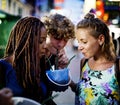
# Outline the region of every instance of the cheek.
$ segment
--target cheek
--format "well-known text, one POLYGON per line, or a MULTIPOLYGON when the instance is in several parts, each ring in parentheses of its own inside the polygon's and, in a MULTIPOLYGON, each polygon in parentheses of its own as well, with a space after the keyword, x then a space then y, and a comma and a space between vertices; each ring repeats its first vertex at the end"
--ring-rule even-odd
POLYGON ((39 54, 41 55, 43 52, 44 51, 43 44, 40 44, 39 47, 39 54))
POLYGON ((42 44, 40 44, 39 47, 39 52, 42 48, 42 44))
POLYGON ((40 44, 39 47, 39 53, 41 53, 42 48, 42 44, 40 44))
POLYGON ((54 40, 50 43, 52 43, 54 45, 58 44, 58 42, 54 40))
POLYGON ((61 42, 61 44, 63 47, 66 46, 67 42, 66 41, 62 41, 64 42, 61 42))
POLYGON ((55 39, 51 38, 50 39, 50 44, 51 42, 52 46, 54 46, 58 43, 57 42, 55 39))
POLYGON ((93 43, 95 44, 92 44, 88 46, 86 47, 88 48, 86 48, 89 54, 92 55, 96 54, 98 52, 99 48, 99 44, 97 43, 93 43))
POLYGON ((39 59, 41 56, 41 45, 39 45, 39 59))

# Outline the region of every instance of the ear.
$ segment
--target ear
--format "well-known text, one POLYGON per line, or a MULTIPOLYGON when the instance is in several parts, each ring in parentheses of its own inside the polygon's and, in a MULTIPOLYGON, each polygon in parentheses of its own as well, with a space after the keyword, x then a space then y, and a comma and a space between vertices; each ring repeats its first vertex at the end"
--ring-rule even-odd
POLYGON ((105 38, 103 34, 102 34, 98 37, 98 41, 101 46, 104 42, 105 38))

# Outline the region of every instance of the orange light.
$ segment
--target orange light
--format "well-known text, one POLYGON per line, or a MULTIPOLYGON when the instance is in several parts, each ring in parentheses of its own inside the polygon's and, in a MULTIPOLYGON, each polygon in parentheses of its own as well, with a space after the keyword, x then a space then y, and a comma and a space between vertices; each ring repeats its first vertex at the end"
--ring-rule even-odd
POLYGON ((106 23, 107 22, 109 15, 108 13, 105 13, 103 17, 103 19, 106 23))
POLYGON ((96 13, 97 17, 102 19, 104 15, 104 4, 102 0, 97 0, 96 3, 96 13))
POLYGON ((54 0, 54 8, 57 9, 62 9, 62 8, 64 1, 65 0, 54 0))
POLYGON ((103 2, 101 0, 97 0, 99 1, 96 1, 96 8, 99 9, 103 8, 104 6, 103 2))
POLYGON ((63 4, 64 0, 54 0, 55 3, 62 2, 63 4))

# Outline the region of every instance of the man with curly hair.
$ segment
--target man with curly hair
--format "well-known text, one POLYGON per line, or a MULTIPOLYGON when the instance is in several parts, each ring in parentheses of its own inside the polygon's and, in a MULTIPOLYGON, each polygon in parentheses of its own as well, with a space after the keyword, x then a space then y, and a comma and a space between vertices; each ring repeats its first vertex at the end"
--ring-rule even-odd
MULTIPOLYGON (((64 48, 66 45, 69 39, 71 39, 75 37, 74 25, 71 21, 71 20, 67 18, 67 17, 60 14, 54 14, 52 15, 48 16, 50 17, 45 17, 44 19, 44 23, 46 27, 47 31, 48 37, 46 48, 47 52, 46 54, 47 58, 46 62, 46 66, 44 69, 43 65, 44 66, 43 62, 41 62, 41 66, 43 66, 40 68, 43 68, 42 72, 43 72, 41 77, 43 82, 46 86, 46 92, 45 99, 46 99, 51 96, 52 96, 52 90, 51 90, 45 74, 46 71, 44 70, 50 70, 52 64, 53 67, 53 64, 55 69, 65 68, 68 63, 68 59, 66 53, 65 55, 65 50, 64 48), (51 63, 51 66, 50 63, 49 65, 48 58, 51 63), (56 61, 56 57, 58 58, 57 63, 56 61)), ((46 105, 56 105, 56 103, 52 101, 54 100, 51 100, 47 101, 46 105)), ((45 59, 45 57, 41 58, 44 59, 45 59)), ((42 59, 41 61, 43 61, 42 59)))

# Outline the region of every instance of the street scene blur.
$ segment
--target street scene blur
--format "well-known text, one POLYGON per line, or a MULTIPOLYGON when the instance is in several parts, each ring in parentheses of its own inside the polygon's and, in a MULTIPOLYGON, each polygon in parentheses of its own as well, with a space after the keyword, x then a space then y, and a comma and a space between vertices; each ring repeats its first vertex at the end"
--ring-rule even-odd
MULTIPOLYGON (((41 19, 42 20, 44 16, 48 16, 51 14, 59 13, 69 18, 74 24, 75 26, 82 18, 83 20, 84 15, 89 12, 94 13, 96 16, 97 17, 103 20, 108 26, 110 30, 110 35, 116 39, 119 37, 120 37, 120 0, 0 0, 0 58, 2 58, 4 54, 5 49, 8 39, 10 31, 15 23, 20 19, 27 16, 34 16, 41 19)), ((75 37, 74 39, 70 39, 65 48, 66 54, 67 52, 67 57, 70 58, 75 55, 76 55, 70 63, 68 68, 70 69, 70 74, 72 79, 76 84, 79 80, 80 74, 80 61, 83 56, 78 50, 78 45, 79 45, 75 37)), ((69 86, 68 89, 63 92, 53 92, 53 96, 57 94, 59 95, 53 99, 57 104, 58 105, 74 105, 75 101, 75 95, 70 88, 69 86)))

